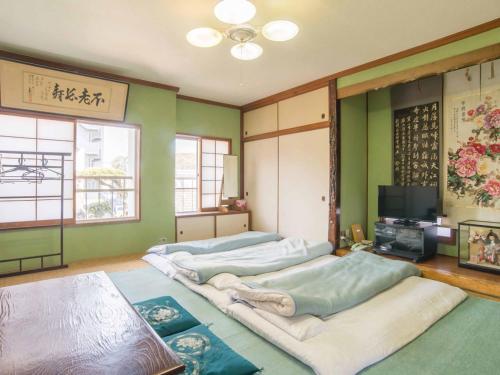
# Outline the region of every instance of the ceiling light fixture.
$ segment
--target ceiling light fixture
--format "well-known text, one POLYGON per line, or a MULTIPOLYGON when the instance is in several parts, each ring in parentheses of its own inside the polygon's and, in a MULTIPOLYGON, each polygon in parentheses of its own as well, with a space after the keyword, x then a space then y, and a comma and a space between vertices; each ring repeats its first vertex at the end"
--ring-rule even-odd
POLYGON ((242 60, 252 60, 258 58, 262 54, 263 50, 261 46, 255 43, 249 42, 244 43, 240 43, 235 45, 231 48, 231 55, 236 58, 242 60))
MULTIPOLYGON (((242 60, 252 60, 258 58, 263 52, 262 47, 253 41, 258 37, 260 30, 253 26, 245 23, 252 19, 255 15, 256 11, 255 7, 249 0, 221 0, 215 7, 214 12, 216 17, 223 22, 234 25, 226 30, 221 32, 212 28, 204 27, 193 29, 186 36, 187 40, 193 45, 199 47, 211 47, 220 43, 224 37, 238 43, 231 48, 231 55, 236 58, 242 60)), ((287 41, 295 37, 299 31, 299 27, 293 22, 286 20, 275 20, 267 23, 262 29, 262 35, 269 40, 278 42, 287 41)))
POLYGON ((205 48, 211 47, 215 46, 221 42, 223 38, 222 34, 218 31, 214 29, 206 27, 200 27, 202 28, 197 28, 190 31, 186 36, 188 42, 195 46, 205 48))
POLYGON ((221 21, 225 23, 232 24, 239 24, 244 23, 250 20, 255 16, 256 10, 255 6, 251 2, 247 0, 222 0, 215 6, 214 11, 215 16, 221 21))
POLYGON ((274 41, 287 41, 293 38, 297 35, 299 30, 298 26, 294 23, 286 20, 276 20, 268 23, 264 26, 262 30, 262 34, 268 39, 274 41))

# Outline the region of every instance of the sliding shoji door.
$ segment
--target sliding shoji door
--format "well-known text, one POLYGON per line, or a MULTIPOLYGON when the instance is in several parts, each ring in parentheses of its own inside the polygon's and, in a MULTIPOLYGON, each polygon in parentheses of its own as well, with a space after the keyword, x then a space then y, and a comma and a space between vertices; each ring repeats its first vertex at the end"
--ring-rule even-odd
POLYGON ((279 138, 279 211, 278 215, 279 225, 279 233, 285 237, 301 237, 309 240, 328 241, 329 201, 329 128, 315 130, 281 136, 279 138))
MULTIPOLYGON (((0 114, 0 167, 4 171, 11 169, 8 165, 16 165, 22 157, 25 166, 40 164, 42 160, 29 155, 23 155, 22 152, 62 152, 71 153, 71 156, 66 159, 64 167, 64 219, 73 219, 73 162, 74 140, 74 122, 50 119, 45 117, 41 118, 6 114, 0 114), (1 150, 20 152, 17 154, 2 154, 1 150)), ((60 218, 60 198, 50 197, 60 195, 60 181, 49 179, 37 183, 33 182, 10 182, 6 177, 0 181, 0 197, 14 196, 19 198, 11 199, 0 199, 0 226, 6 227, 13 226, 33 226, 46 225, 56 221, 60 218), (26 198, 32 196, 35 198, 26 198)), ((49 156, 46 160, 47 166, 58 162, 59 158, 52 160, 49 156)), ((26 171, 19 171, 18 175, 22 175, 26 171)), ((51 171, 46 171, 47 175, 51 175, 51 171)))
POLYGON ((245 198, 252 213, 252 230, 274 232, 278 231, 277 217, 278 193, 278 140, 276 137, 244 143, 244 170, 245 198))

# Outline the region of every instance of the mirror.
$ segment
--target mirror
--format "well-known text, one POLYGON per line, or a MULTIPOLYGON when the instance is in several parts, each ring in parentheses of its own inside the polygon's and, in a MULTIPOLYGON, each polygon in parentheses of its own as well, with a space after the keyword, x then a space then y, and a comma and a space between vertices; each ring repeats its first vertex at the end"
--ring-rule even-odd
POLYGON ((238 156, 234 155, 223 155, 223 197, 227 199, 228 198, 235 198, 239 197, 238 180, 238 156))

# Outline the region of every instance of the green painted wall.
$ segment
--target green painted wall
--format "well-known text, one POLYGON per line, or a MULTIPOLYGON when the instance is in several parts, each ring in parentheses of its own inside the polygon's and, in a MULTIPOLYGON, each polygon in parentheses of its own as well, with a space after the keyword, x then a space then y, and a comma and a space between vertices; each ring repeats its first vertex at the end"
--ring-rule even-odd
POLYGON ((397 72, 416 67, 439 60, 469 52, 477 49, 498 43, 500 39, 500 27, 468 38, 466 38, 446 45, 392 62, 341 78, 338 81, 338 87, 344 87, 397 72))
POLYGON ((391 117, 391 105, 390 88, 379 90, 368 93, 368 146, 367 150, 368 160, 368 192, 367 196, 368 212, 367 220, 368 226, 368 239, 374 240, 374 227, 373 223, 378 220, 378 185, 390 185, 392 182, 392 140, 391 117))
POLYGON ((340 170, 341 176, 340 199, 341 214, 340 217, 340 230, 350 229, 351 225, 355 223, 361 224, 365 234, 367 227, 367 157, 366 153, 367 147, 367 136, 366 95, 363 94, 341 100, 340 118, 341 150, 341 163, 340 170))
POLYGON ((224 138, 231 138, 232 142, 232 154, 240 156, 240 111, 235 109, 190 101, 184 100, 177 100, 177 132, 201 136, 212 136, 224 138))
MULTIPOLYGON (((230 135, 233 140, 233 152, 239 155, 239 111, 222 107, 177 100, 174 92, 138 85, 130 85, 126 122, 130 123, 141 124, 141 221, 134 223, 79 225, 67 227, 65 233, 65 261, 70 262, 88 258, 103 257, 140 252, 157 243, 162 236, 173 241, 175 235, 174 188, 175 167, 174 160, 176 131, 203 135, 226 136, 230 135)), ((58 249, 58 231, 51 229, 34 229, 30 230, 6 231, 0 234, 0 259, 49 253, 58 249)), ((51 264, 48 257, 46 264, 51 264)), ((2 266, 1 271, 8 269, 2 266)), ((26 262, 27 267, 31 264, 26 262)))
MULTIPOLYGON (((366 212, 365 221, 369 240, 374 238, 374 228, 373 223, 378 220, 378 204, 377 199, 378 185, 392 184, 392 137, 390 87, 382 90, 373 91, 367 94, 367 107, 362 105, 360 96, 343 99, 341 103, 341 148, 342 155, 341 164, 341 229, 345 229, 352 221, 357 220, 363 224, 362 213, 360 202, 366 202, 366 212), (354 161, 349 158, 357 158, 360 162, 363 157, 367 157, 367 190, 365 196, 356 184, 362 181, 360 174, 352 173, 354 161), (364 151, 356 145, 365 143, 367 145, 364 151), (362 125, 367 127, 368 141, 364 140, 366 132, 362 125), (359 150, 355 155, 352 151, 353 148, 359 150), (365 115, 367 119, 367 123, 362 120, 365 115)), ((497 43, 500 39, 500 27, 496 29, 440 47, 338 79, 338 87, 344 87, 407 69, 419 66, 449 57, 458 55, 497 43)), ((438 253, 457 256, 457 247, 439 244, 438 253)))

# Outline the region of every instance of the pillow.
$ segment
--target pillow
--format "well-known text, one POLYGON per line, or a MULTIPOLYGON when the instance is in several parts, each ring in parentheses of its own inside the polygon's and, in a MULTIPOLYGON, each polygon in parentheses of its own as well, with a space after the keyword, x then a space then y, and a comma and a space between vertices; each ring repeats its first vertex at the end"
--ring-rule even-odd
POLYGON ((182 361, 186 367, 185 374, 224 375, 249 375, 254 374, 260 370, 250 362, 235 352, 231 348, 215 335, 205 325, 199 325, 184 332, 162 338, 178 356, 182 361))
POLYGON ((157 298, 148 300, 133 304, 135 308, 148 323, 157 333, 160 337, 164 337, 173 334, 187 330, 201 323, 186 310, 173 298, 169 296, 164 296, 157 298))

